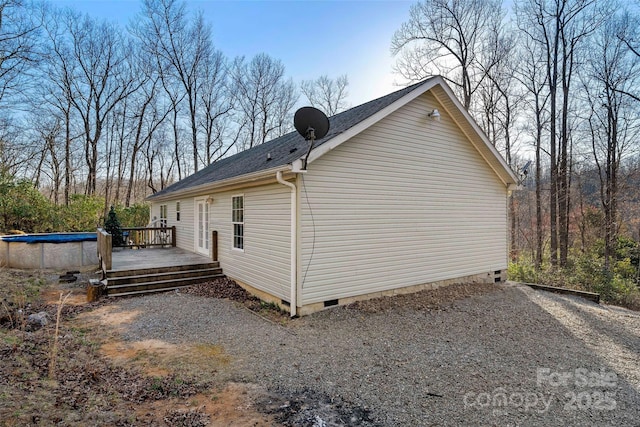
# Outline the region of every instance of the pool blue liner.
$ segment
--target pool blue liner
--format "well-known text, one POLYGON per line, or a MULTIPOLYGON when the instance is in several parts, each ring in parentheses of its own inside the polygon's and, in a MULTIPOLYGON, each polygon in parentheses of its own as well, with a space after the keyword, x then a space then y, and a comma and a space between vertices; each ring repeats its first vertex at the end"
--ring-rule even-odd
POLYGON ((48 234, 24 235, 2 236, 0 239, 7 242, 22 242, 30 244, 41 243, 64 243, 71 242, 92 241, 96 241, 97 237, 96 233, 73 233, 67 234, 61 233, 63 234, 48 234))

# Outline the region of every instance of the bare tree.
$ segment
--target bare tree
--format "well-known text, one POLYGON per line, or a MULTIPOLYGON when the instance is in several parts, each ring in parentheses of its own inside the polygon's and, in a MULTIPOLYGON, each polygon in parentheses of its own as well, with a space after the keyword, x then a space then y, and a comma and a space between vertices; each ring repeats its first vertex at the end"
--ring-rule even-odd
MULTIPOLYGON (((513 36, 502 36, 497 32, 491 44, 487 46, 488 54, 494 57, 490 60, 494 64, 487 73, 485 79, 481 85, 479 91, 484 111, 484 128, 490 139, 503 155, 510 167, 516 168, 515 153, 516 134, 515 129, 518 106, 523 97, 521 88, 513 72, 515 65, 515 53, 513 36)), ((517 223, 515 203, 515 195, 512 193, 509 199, 510 241, 510 251, 512 260, 516 261, 518 252, 517 243, 517 223)))
POLYGON ((22 173, 26 175, 27 171, 31 170, 31 163, 28 161, 33 154, 32 147, 28 147, 24 140, 21 128, 15 124, 14 118, 8 116, 0 115, 0 176, 14 176, 22 173))
POLYGON ((181 144, 183 129, 180 122, 181 114, 180 116, 182 102, 186 95, 186 94, 177 88, 176 85, 172 85, 170 80, 165 75, 161 73, 160 76, 165 95, 169 99, 170 105, 170 114, 172 126, 173 146, 173 154, 176 161, 176 165, 178 173, 178 179, 181 180, 183 176, 188 175, 184 157, 184 150, 181 144))
MULTIPOLYGON (((627 10, 625 19, 630 23, 619 30, 621 31, 615 35, 618 38, 624 43, 631 53, 637 60, 640 59, 640 16, 630 14, 627 10)), ((631 88, 627 90, 621 89, 617 89, 621 93, 639 102, 640 102, 640 89, 636 88, 631 88)))
POLYGON ((157 92, 159 88, 159 77, 154 77, 143 84, 134 112, 133 121, 133 128, 134 130, 129 169, 130 173, 125 200, 125 206, 130 206, 131 202, 132 192, 135 182, 135 177, 138 154, 146 145, 150 143, 155 132, 169 114, 170 110, 161 108, 158 102, 157 96, 157 92))
POLYGON ((154 193, 163 189, 172 182, 172 173, 176 160, 172 153, 168 139, 164 130, 161 127, 154 137, 153 143, 147 144, 145 157, 147 162, 146 175, 147 173, 147 187, 154 193), (157 186, 155 180, 159 181, 157 186))
POLYGON ((562 102, 559 140, 558 191, 560 265, 567 266, 569 248, 569 216, 571 208, 570 194, 572 159, 571 151, 573 151, 571 125, 571 102, 572 84, 577 73, 575 67, 577 67, 581 48, 587 42, 587 38, 597 27, 601 20, 595 1, 581 0, 568 7, 569 14, 562 17, 560 29, 562 102))
MULTIPOLYGON (((49 176, 49 185, 51 189, 50 198, 58 205, 59 199, 62 171, 62 160, 59 155, 59 144, 63 123, 58 117, 53 116, 44 122, 38 119, 38 123, 35 127, 44 144, 42 152, 42 163, 47 162, 48 166, 48 172, 44 172, 49 176)), ((39 175, 35 180, 35 186, 39 185, 40 180, 39 175)), ((37 174, 40 175, 42 171, 41 166, 37 168, 37 174)))
POLYGON ((535 236, 535 268, 540 269, 543 258, 543 242, 544 238, 543 225, 542 192, 543 147, 542 143, 545 126, 548 120, 546 113, 548 94, 545 90, 547 81, 547 74, 544 69, 539 49, 539 45, 527 38, 523 41, 518 59, 520 64, 514 77, 520 82, 527 94, 523 99, 533 117, 533 122, 529 127, 532 135, 535 152, 535 203, 536 207, 535 222, 536 231, 535 236))
POLYGON ((130 102, 128 96, 118 108, 112 111, 112 116, 111 125, 109 133, 109 138, 114 141, 112 145, 116 146, 117 154, 117 162, 115 174, 115 179, 114 202, 120 201, 120 193, 123 186, 126 163, 125 159, 128 151, 128 141, 130 133, 128 118, 130 102))
POLYGON ((71 38, 73 59, 77 66, 77 73, 73 82, 73 90, 72 103, 82 122, 85 147, 85 158, 87 169, 86 194, 93 195, 96 191, 99 145, 105 121, 111 111, 128 96, 139 88, 140 83, 127 62, 128 55, 125 49, 126 43, 117 28, 105 22, 99 23, 71 12, 66 15, 66 24, 71 38))
POLYGON ((481 125, 494 146, 499 149, 511 166, 513 153, 513 131, 516 113, 516 108, 522 96, 520 88, 513 72, 516 67, 515 50, 515 41, 513 35, 503 35, 496 33, 485 48, 488 57, 493 65, 487 72, 485 78, 478 88, 482 114, 478 114, 481 125))
POLYGON ((205 158, 201 160, 206 166, 225 155, 236 142, 232 141, 228 145, 226 139, 227 124, 230 120, 228 116, 233 108, 232 98, 228 90, 227 70, 224 56, 218 51, 214 51, 204 60, 203 73, 200 81, 199 96, 200 108, 202 112, 200 120, 200 125, 205 137, 205 158))
MULTIPOLYGON (((180 85, 188 105, 188 109, 194 170, 198 172, 199 166, 198 121, 197 113, 198 105, 199 78, 203 75, 203 68, 212 53, 211 32, 210 27, 205 23, 201 13, 197 14, 189 23, 184 2, 180 3, 176 0, 145 0, 143 4, 143 19, 134 30, 143 43, 146 50, 157 57, 157 64, 160 72, 165 80, 172 79, 180 85)), ((166 87, 172 86, 168 83, 166 87)))
POLYGON ((232 63, 230 76, 234 101, 238 115, 239 125, 243 138, 243 148, 249 148, 262 143, 273 137, 280 136, 289 130, 287 125, 291 110, 298 98, 293 81, 284 77, 285 69, 281 61, 272 58, 265 54, 258 54, 248 64, 243 57, 237 58, 232 63))
POLYGON ((39 60, 39 30, 40 24, 38 10, 32 3, 19 0, 0 0, 0 108, 0 139, 0 175, 11 175, 32 170, 32 163, 27 161, 32 157, 41 157, 39 147, 34 147, 27 142, 29 130, 18 128, 19 117, 13 115, 26 106, 24 101, 27 90, 34 86, 35 79, 29 75, 39 60))
POLYGON ((346 101, 348 94, 347 90, 348 84, 348 79, 346 74, 337 77, 336 79, 331 78, 326 75, 321 76, 315 80, 303 80, 300 86, 303 94, 308 100, 312 106, 323 110, 328 116, 332 116, 348 108, 346 101))
POLYGON ((27 72, 39 59, 38 47, 40 22, 38 20, 39 15, 33 6, 26 4, 21 0, 0 0, 0 103, 9 95, 10 96, 24 90, 33 79, 28 78, 27 72))
POLYGON ((549 116, 550 120, 549 139, 550 169, 550 210, 551 260, 552 264, 566 265, 568 252, 570 199, 569 185, 571 141, 570 136, 569 115, 572 81, 575 72, 578 50, 589 34, 596 28, 600 14, 596 13, 595 0, 555 0, 548 2, 544 0, 524 0, 516 4, 519 27, 526 36, 539 45, 546 74, 549 97, 549 116), (558 248, 561 254, 558 258, 558 248))
POLYGON ((470 109, 472 102, 472 97, 493 65, 491 61, 496 58, 484 55, 492 37, 500 28, 503 17, 500 0, 424 0, 411 7, 410 18, 394 35, 392 41, 392 52, 399 57, 396 69, 405 78, 411 81, 418 81, 433 75, 441 75, 458 90, 465 108, 470 109))
POLYGON ((600 184, 600 197, 604 215, 604 251, 605 267, 608 271, 612 271, 611 261, 615 259, 617 245, 619 210, 619 175, 623 158, 628 152, 639 135, 638 128, 638 109, 636 103, 629 99, 625 94, 636 88, 640 80, 640 69, 637 59, 629 49, 623 38, 615 36, 628 32, 631 21, 628 13, 621 13, 613 16, 600 26, 593 42, 593 54, 589 57, 587 69, 588 73, 583 82, 584 92, 587 98, 588 124, 592 154, 597 167, 600 184))
MULTIPOLYGON (((44 33, 46 34, 45 49, 43 49, 43 58, 40 69, 41 73, 40 97, 44 102, 51 115, 61 117, 64 129, 64 204, 69 205, 74 169, 72 156, 75 133, 73 126, 73 108, 74 86, 77 73, 77 64, 73 59, 72 46, 65 23, 68 12, 57 11, 44 8, 41 11, 44 24, 44 33)), ((37 109, 41 106, 33 106, 37 109)))

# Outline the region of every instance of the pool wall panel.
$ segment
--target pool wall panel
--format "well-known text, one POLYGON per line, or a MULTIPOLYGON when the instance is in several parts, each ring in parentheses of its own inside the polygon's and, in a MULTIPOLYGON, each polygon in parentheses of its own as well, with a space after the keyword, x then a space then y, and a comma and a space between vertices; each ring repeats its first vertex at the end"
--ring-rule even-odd
POLYGON ((94 266, 92 265, 98 266, 99 262, 97 254, 97 242, 93 241, 83 241, 82 244, 83 251, 82 254, 82 266, 94 266))
POLYGON ((31 244, 20 242, 9 242, 9 267, 23 269, 41 268, 42 262, 42 248, 41 244, 31 244))
POLYGON ((93 241, 73 242, 62 243, 58 244, 54 243, 38 243, 8 242, 0 241, 0 266, 21 269, 70 269, 94 266, 98 267, 97 250, 97 242, 93 241))
POLYGON ((8 266, 9 256, 9 245, 8 243, 1 240, 0 241, 0 267, 6 267, 8 266))
POLYGON ((69 242, 64 244, 42 243, 43 249, 42 267, 52 269, 73 267, 82 265, 82 242, 69 242))

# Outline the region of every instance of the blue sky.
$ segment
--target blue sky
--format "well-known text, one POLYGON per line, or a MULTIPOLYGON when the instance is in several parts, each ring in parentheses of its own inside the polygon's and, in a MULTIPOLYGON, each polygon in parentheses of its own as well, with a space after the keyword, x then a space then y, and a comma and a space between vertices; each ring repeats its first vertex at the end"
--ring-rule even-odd
MULTIPOLYGON (((392 73, 393 60, 389 48, 392 35, 409 16, 409 8, 414 1, 397 0, 323 1, 306 1, 300 0, 282 1, 266 0, 260 1, 192 0, 186 2, 190 11, 202 10, 206 19, 212 26, 214 44, 229 57, 243 55, 249 58, 258 53, 264 52, 283 61, 288 75, 298 82, 303 79, 312 79, 324 74, 334 77, 346 73, 349 78, 349 104, 357 105, 396 90, 394 83, 402 83, 401 78, 392 73)), ((140 2, 132 0, 55 0, 52 4, 70 7, 93 16, 116 21, 124 25, 140 11, 140 2)))

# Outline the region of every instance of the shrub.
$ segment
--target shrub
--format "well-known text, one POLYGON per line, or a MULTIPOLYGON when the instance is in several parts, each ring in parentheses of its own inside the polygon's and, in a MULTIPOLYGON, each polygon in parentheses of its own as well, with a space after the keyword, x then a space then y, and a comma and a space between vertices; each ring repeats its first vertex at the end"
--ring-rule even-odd
POLYGON ((105 230, 112 235, 112 243, 114 247, 122 246, 124 242, 122 228, 114 208, 115 207, 111 206, 107 219, 105 220, 104 227, 105 230))
POLYGON ((632 280, 636 277, 637 271, 637 267, 632 264, 631 258, 625 258, 620 260, 615 263, 614 270, 615 274, 625 279, 632 280))
POLYGON ((55 217, 55 206, 44 197, 33 185, 30 181, 24 179, 20 180, 8 175, 0 175, 0 231, 6 231, 14 229, 30 233, 51 231, 52 227, 51 219, 55 217))
POLYGON ((149 222, 150 212, 150 206, 144 202, 131 205, 130 207, 124 207, 121 205, 116 206, 115 210, 120 222, 123 227, 144 227, 149 222))
POLYGON ((521 282, 536 283, 538 280, 538 273, 536 270, 534 265, 525 261, 526 262, 517 262, 509 264, 507 273, 509 280, 517 281, 521 282))
POLYGON ((104 199, 96 196, 89 196, 78 194, 70 195, 70 201, 68 206, 58 206, 59 215, 62 220, 62 228, 58 231, 95 231, 101 222, 100 220, 103 213, 104 203, 104 199))

